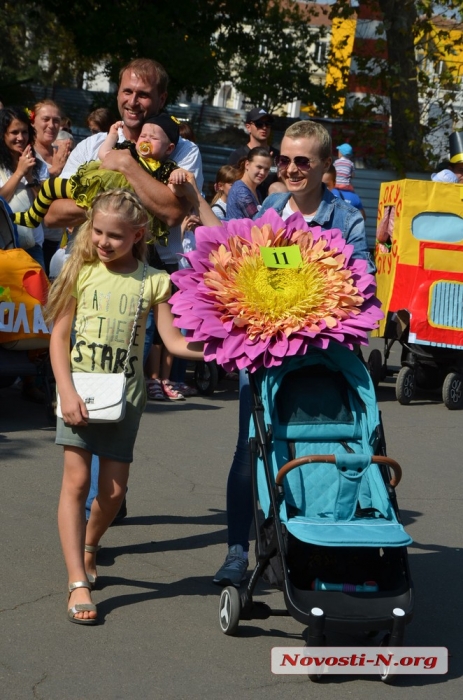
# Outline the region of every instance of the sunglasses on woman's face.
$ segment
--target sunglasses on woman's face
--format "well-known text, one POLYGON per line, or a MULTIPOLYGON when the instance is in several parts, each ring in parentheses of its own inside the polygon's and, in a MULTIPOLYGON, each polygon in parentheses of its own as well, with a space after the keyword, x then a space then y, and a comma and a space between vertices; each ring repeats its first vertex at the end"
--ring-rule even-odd
POLYGON ((320 159, 313 158, 309 158, 304 156, 297 156, 293 159, 288 158, 290 157, 280 155, 275 158, 275 163, 278 169, 282 170, 287 169, 292 162, 300 171, 305 172, 309 170, 320 162, 320 159))

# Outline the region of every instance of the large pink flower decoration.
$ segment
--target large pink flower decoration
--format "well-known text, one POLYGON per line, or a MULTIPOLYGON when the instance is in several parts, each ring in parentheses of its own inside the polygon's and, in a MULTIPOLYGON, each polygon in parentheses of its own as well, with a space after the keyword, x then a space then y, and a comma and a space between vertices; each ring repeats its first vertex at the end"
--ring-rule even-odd
POLYGON ((374 277, 366 272, 366 260, 352 259, 353 246, 347 244, 339 230, 322 231, 320 227, 310 227, 298 213, 283 221, 274 210, 269 210, 257 221, 247 219, 233 220, 216 227, 201 227, 196 230, 196 250, 187 255, 191 268, 182 269, 171 276, 179 290, 171 300, 176 325, 187 330, 191 339, 204 342, 205 361, 215 360, 228 371, 245 368, 252 372, 262 365, 266 367, 280 365, 286 356, 305 354, 309 346, 327 347, 331 339, 352 348, 354 344, 368 344, 367 334, 383 316, 376 298, 374 277), (282 269, 266 267, 260 247, 281 248, 299 245, 302 261, 297 268, 282 269))

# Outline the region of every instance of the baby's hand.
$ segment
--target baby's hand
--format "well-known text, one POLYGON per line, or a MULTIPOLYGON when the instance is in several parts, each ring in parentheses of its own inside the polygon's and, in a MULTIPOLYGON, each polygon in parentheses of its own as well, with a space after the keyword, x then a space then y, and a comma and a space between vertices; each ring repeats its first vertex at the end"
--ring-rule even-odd
POLYGON ((194 174, 181 168, 176 168, 178 169, 173 170, 170 176, 169 180, 169 184, 177 185, 181 185, 185 183, 195 181, 194 174))
POLYGON ((124 126, 124 122, 121 120, 122 121, 118 121, 111 125, 111 126, 108 133, 114 135, 114 134, 117 135, 118 134, 118 130, 124 126))
POLYGON ((201 196, 198 190, 194 174, 184 169, 179 168, 171 172, 169 180, 169 185, 176 196, 187 198, 193 205, 197 204, 198 197, 201 196))

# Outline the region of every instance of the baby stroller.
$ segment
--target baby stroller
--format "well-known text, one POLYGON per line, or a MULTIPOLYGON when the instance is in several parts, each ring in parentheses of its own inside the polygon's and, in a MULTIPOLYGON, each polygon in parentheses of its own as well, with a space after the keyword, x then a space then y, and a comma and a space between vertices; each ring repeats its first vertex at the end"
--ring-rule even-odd
POLYGON ((11 211, 4 199, 0 198, 0 389, 9 387, 20 377, 39 376, 45 396, 47 415, 50 421, 54 421, 54 393, 52 388, 53 378, 48 350, 49 342, 49 333, 45 333, 41 315, 35 307, 39 307, 48 286, 48 282, 42 269, 26 252, 17 247, 16 230, 9 215, 11 211))
MULTIPOLYGON (((219 620, 222 631, 229 636, 237 631, 240 619, 266 618, 273 613, 267 606, 253 602, 253 592, 260 576, 282 589, 288 614, 306 626, 305 639, 308 646, 322 646, 331 633, 366 634, 385 633, 384 644, 402 647, 406 625, 413 616, 413 593, 406 548, 412 542, 401 523, 394 488, 401 479, 401 467, 387 456, 373 385, 367 368, 354 353, 332 341, 327 350, 312 349, 305 356, 288 358, 280 367, 259 370, 250 376, 254 404, 250 432, 255 518, 258 523, 258 500, 266 519, 257 535, 256 550, 257 564, 243 593, 232 587, 224 588, 220 599, 219 620)), ((381 676, 383 681, 391 682, 392 674, 386 670, 381 676)), ((319 680, 319 675, 308 675, 313 680, 319 680)))

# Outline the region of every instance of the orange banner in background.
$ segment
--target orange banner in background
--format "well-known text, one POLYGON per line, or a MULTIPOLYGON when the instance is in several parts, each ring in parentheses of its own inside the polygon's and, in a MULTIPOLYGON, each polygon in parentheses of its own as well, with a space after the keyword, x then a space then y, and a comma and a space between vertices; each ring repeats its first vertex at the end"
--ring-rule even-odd
POLYGON ((43 307, 47 298, 49 282, 41 266, 23 249, 18 248, 9 250, 0 250, 0 344, 18 349, 46 347, 49 342, 49 330, 43 318, 43 307))

